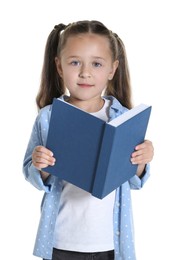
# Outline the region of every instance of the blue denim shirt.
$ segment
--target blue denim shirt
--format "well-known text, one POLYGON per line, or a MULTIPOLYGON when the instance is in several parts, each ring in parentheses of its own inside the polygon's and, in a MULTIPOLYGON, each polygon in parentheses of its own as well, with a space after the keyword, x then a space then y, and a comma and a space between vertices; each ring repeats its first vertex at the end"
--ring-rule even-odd
MULTIPOLYGON (((36 188, 45 191, 41 206, 41 216, 40 220, 33 253, 36 256, 47 259, 52 259, 52 254, 55 224, 59 209, 59 202, 62 189, 62 180, 54 176, 50 175, 45 183, 44 183, 38 170, 32 165, 32 154, 33 150, 37 145, 41 145, 45 146, 46 144, 47 135, 48 131, 52 105, 49 105, 41 109, 35 121, 24 159, 23 168, 23 172, 26 179, 28 181, 36 188)), ((135 251, 134 240, 133 225, 130 190, 133 189, 140 189, 143 185, 149 176, 149 165, 147 165, 145 175, 141 179, 136 175, 127 182, 122 185, 116 191, 114 206, 114 216, 113 220, 114 236, 115 260, 136 260, 135 251)), ((128 110, 120 104, 113 96, 105 97, 110 99, 112 103, 109 112, 109 118, 111 120, 128 110)))

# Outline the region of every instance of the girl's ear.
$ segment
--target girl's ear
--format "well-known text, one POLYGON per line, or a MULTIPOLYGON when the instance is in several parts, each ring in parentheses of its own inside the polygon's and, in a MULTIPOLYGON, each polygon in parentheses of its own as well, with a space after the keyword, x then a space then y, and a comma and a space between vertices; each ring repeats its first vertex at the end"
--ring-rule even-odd
POLYGON ((112 80, 115 73, 118 67, 119 63, 119 61, 117 60, 115 60, 112 65, 112 70, 109 75, 108 79, 111 80, 112 80))
POLYGON ((57 57, 55 57, 55 62, 57 71, 60 77, 62 78, 63 75, 62 70, 60 59, 57 57))

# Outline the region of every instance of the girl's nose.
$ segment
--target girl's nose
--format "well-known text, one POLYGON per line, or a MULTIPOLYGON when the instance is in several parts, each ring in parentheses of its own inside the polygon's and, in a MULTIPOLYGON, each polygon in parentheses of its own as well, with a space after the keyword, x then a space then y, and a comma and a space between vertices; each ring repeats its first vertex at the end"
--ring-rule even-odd
POLYGON ((91 74, 89 68, 86 66, 82 66, 80 71, 79 76, 81 78, 87 78, 91 77, 91 74))

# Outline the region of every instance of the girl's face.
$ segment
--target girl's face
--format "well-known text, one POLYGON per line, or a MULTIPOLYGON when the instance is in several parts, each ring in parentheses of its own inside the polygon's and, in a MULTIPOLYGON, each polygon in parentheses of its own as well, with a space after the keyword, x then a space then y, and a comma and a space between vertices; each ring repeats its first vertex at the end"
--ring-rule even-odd
POLYGON ((56 64, 58 72, 63 81, 65 87, 69 90, 71 98, 75 100, 84 101, 90 101, 97 98, 100 98, 103 90, 107 87, 108 80, 111 80, 113 77, 118 65, 118 61, 113 62, 108 40, 105 37, 90 33, 82 34, 75 36, 69 37, 65 46, 61 53, 60 58, 56 58, 56 64))

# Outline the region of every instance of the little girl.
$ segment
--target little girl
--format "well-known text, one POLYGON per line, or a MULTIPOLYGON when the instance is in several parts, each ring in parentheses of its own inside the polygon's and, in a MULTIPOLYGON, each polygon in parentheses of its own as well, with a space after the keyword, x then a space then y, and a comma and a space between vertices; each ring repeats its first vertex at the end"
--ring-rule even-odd
POLYGON ((135 147, 131 157, 131 163, 138 165, 136 175, 101 200, 94 197, 89 193, 44 171, 43 168, 54 165, 55 161, 54 154, 45 147, 49 125, 53 98, 59 98, 74 105, 83 110, 105 121, 109 121, 120 115, 132 107, 130 80, 128 67, 124 44, 118 35, 106 28, 100 21, 79 21, 68 25, 60 24, 54 27, 49 36, 46 45, 40 89, 36 99, 37 105, 40 110, 36 119, 25 155, 23 167, 25 178, 38 189, 45 191, 41 209, 41 218, 38 229, 34 250, 34 255, 49 260, 84 260, 88 259, 105 260, 136 260, 134 243, 130 189, 140 189, 149 176, 149 163, 153 157, 153 146, 151 141, 147 140, 135 147))

